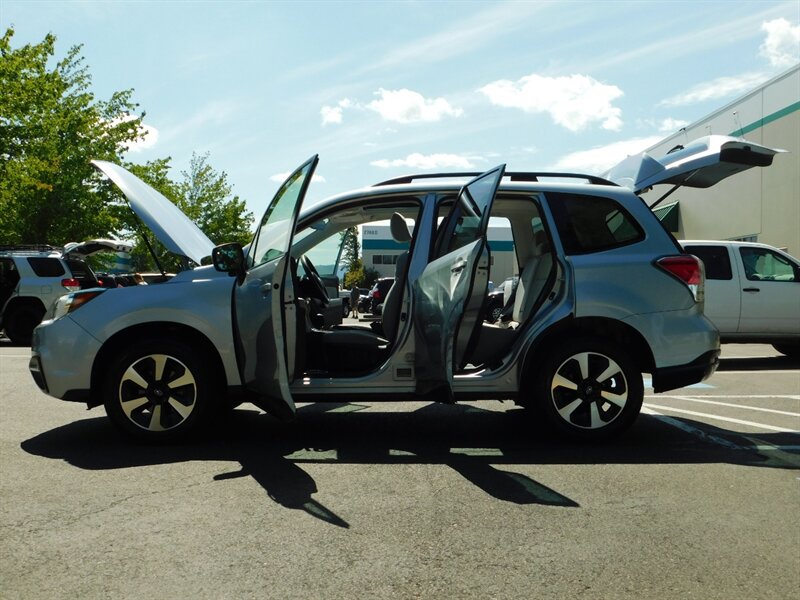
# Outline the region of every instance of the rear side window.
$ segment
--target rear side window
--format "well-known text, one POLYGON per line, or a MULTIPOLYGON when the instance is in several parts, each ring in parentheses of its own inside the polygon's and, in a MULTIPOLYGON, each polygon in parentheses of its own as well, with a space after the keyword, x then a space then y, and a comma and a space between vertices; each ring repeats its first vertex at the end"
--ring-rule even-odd
POLYGON ((685 251, 700 258, 704 264, 705 268, 706 279, 715 280, 732 280, 732 269, 728 249, 723 246, 685 246, 685 251))
POLYGON ((634 218, 614 199, 580 194, 554 193, 545 194, 556 219, 556 226, 566 254, 570 255, 597 252, 635 243, 644 239, 644 232, 634 218))
POLYGON ((65 274, 65 271, 59 259, 55 258, 35 257, 27 258, 29 264, 36 275, 40 277, 59 277, 65 274))

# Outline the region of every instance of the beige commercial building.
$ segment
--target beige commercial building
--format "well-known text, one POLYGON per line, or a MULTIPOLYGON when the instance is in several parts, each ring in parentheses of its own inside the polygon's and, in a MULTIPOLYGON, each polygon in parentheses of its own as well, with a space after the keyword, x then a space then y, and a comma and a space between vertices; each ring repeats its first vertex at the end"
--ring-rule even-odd
MULTIPOLYGON (((800 66, 799 64, 747 94, 653 146, 646 151, 657 158, 676 146, 709 134, 721 134, 739 136, 763 145, 789 151, 775 156, 772 167, 754 168, 725 180, 710 189, 680 188, 657 207, 656 212, 679 239, 710 239, 756 241, 785 249, 794 256, 800 257, 800 66)), ((646 202, 652 205, 669 187, 659 186, 643 195, 646 202)))

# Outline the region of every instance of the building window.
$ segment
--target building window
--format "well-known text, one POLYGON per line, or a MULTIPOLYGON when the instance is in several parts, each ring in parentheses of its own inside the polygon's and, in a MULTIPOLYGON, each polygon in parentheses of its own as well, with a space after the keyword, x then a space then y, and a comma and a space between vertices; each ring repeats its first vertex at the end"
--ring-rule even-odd
POLYGON ((372 258, 372 264, 377 265, 383 264, 382 257, 383 259, 382 255, 374 255, 372 258))

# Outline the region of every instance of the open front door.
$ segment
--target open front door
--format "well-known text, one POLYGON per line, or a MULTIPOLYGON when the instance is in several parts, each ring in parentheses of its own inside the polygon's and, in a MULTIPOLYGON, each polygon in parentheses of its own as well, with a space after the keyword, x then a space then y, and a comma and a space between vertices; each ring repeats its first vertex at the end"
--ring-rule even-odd
POLYGON ((280 188, 267 209, 256 232, 247 257, 248 270, 243 279, 234 289, 234 306, 238 341, 237 356, 244 385, 259 394, 258 406, 279 417, 294 415, 295 407, 289 389, 294 370, 297 317, 291 276, 289 272, 291 243, 301 204, 318 161, 316 154, 292 173, 280 188))
POLYGON ((443 401, 451 401, 454 370, 463 366, 481 321, 481 310, 487 290, 489 263, 489 251, 486 233, 492 204, 505 170, 505 165, 501 165, 477 177, 464 186, 448 215, 438 228, 431 260, 414 285, 415 368, 417 377, 417 392, 422 394, 441 390, 443 401))

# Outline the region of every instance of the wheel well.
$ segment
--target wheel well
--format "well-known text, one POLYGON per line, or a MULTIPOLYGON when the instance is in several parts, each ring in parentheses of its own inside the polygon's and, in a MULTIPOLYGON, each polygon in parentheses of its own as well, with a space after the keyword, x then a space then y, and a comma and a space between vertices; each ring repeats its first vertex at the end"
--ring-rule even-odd
POLYGON ((535 365, 541 362, 553 346, 566 337, 589 336, 610 340, 628 350, 632 359, 641 372, 653 372, 655 361, 649 345, 641 334, 632 327, 617 320, 598 317, 585 317, 564 320, 550 328, 544 335, 540 337, 528 351, 524 362, 524 366, 521 376, 520 389, 527 387, 531 382, 526 380, 536 373, 535 365))
POLYGON ((201 351, 212 361, 213 365, 212 373, 218 378, 218 383, 224 388, 227 384, 224 368, 221 357, 212 343, 204 334, 186 325, 168 322, 153 322, 145 324, 136 325, 117 332, 105 342, 98 353, 92 370, 90 407, 98 406, 103 403, 102 393, 105 376, 119 352, 134 341, 145 339, 153 339, 164 338, 184 342, 201 351))

